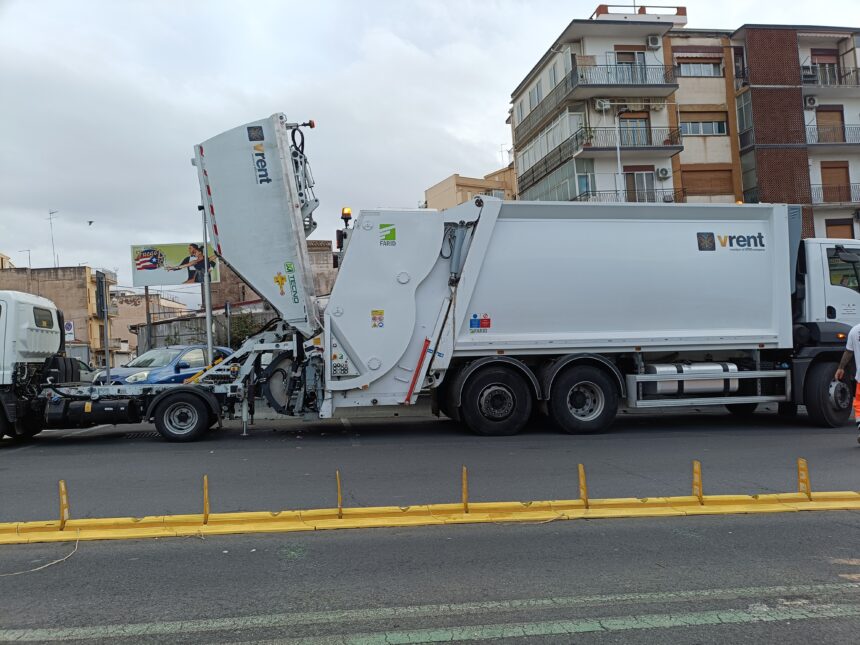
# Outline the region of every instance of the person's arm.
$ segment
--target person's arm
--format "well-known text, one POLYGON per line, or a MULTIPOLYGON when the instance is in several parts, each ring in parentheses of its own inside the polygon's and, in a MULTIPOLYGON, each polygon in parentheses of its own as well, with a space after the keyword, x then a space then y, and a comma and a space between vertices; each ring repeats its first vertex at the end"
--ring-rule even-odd
POLYGON ((851 350, 846 349, 843 353, 842 357, 840 361, 837 369, 835 373, 835 380, 843 380, 845 368, 852 359, 855 353, 851 350))

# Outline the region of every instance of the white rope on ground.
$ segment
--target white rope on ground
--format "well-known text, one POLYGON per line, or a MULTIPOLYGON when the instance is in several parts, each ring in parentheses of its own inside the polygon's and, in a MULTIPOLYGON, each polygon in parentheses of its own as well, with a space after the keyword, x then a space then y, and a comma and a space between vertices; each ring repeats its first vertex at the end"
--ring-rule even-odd
POLYGON ((32 569, 21 571, 0 574, 1 577, 15 576, 39 571, 68 560, 78 550, 79 538, 78 538, 72 551, 64 557, 32 569))

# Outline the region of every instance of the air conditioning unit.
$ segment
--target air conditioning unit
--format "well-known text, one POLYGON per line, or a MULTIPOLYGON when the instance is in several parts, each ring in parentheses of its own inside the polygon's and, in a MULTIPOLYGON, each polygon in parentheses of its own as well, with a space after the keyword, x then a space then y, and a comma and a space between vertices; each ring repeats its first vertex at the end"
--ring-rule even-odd
POLYGON ((629 98, 625 100, 626 105, 626 109, 631 112, 641 112, 647 110, 647 105, 640 99, 629 98))
POLYGON ((659 180, 668 180, 671 175, 670 171, 667 167, 662 167, 656 170, 656 175, 659 180))
POLYGON ((600 112, 606 112, 611 108, 612 104, 608 99, 596 98, 593 103, 594 109, 600 112))
POLYGON ((809 95, 804 98, 805 108, 808 109, 815 109, 818 105, 818 100, 816 96, 809 95))
POLYGON ((649 107, 653 111, 659 111, 665 108, 665 102, 657 100, 651 102, 649 107))
POLYGON ((646 46, 648 50, 657 50, 661 48, 661 37, 658 35, 648 35, 646 41, 646 46))

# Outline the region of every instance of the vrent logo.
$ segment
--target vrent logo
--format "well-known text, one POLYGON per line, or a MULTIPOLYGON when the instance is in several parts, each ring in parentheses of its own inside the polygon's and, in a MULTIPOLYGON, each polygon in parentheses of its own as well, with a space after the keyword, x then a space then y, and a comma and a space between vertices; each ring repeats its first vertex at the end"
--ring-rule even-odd
POLYGON ((764 235, 760 232, 756 234, 742 235, 721 235, 710 232, 698 232, 697 237, 698 250, 703 251, 716 251, 717 247, 724 248, 734 251, 763 251, 766 246, 764 235))
POLYGON ((256 180, 258 184, 268 184, 272 181, 268 173, 266 156, 263 143, 257 143, 253 145, 252 158, 256 172, 256 180))

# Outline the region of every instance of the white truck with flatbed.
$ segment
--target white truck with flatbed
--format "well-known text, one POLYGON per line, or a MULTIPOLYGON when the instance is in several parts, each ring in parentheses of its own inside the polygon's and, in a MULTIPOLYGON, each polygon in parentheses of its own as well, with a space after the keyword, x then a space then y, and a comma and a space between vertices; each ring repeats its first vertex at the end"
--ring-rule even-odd
POLYGON ((519 433, 536 410, 546 413, 564 432, 585 433, 607 429, 620 409, 722 406, 737 414, 750 414, 761 403, 775 403, 788 415, 804 404, 813 425, 844 425, 851 413, 854 380, 833 381, 849 327, 860 322, 860 241, 800 238, 800 207, 784 205, 605 204, 503 201, 485 197, 445 211, 368 209, 338 232, 341 270, 324 308, 315 293, 305 238, 315 228, 313 183, 300 127, 279 114, 226 132, 194 147, 204 209, 212 220, 217 255, 270 303, 280 316, 225 360, 183 385, 99 385, 68 383, 74 372, 59 375, 56 365, 60 339, 42 355, 9 349, 24 328, 4 311, 29 304, 9 292, 0 292, 0 335, 3 339, 0 432, 26 434, 37 428, 152 420, 165 439, 184 441, 200 437, 223 415, 239 415, 246 423, 260 394, 279 415, 307 418, 402 415, 423 396, 430 396, 437 410, 485 436, 519 433))

